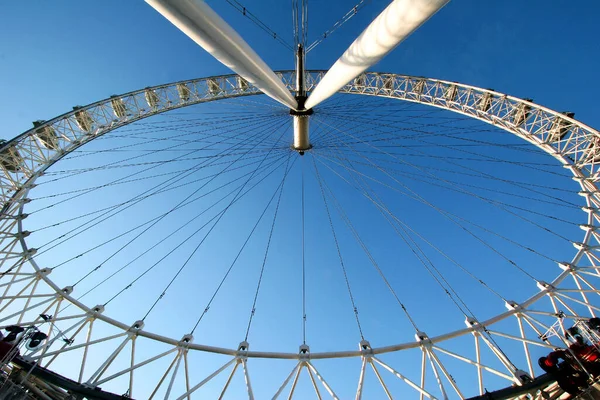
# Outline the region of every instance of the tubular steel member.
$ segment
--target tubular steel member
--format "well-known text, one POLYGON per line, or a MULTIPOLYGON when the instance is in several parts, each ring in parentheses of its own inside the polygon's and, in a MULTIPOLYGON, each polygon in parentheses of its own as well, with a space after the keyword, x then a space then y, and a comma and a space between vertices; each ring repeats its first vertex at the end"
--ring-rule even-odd
POLYGON ((293 117, 294 139, 292 147, 294 150, 298 151, 300 155, 304 155, 304 152, 312 147, 309 138, 309 116, 313 113, 312 109, 306 110, 304 104, 306 100, 304 62, 304 48, 300 43, 298 46, 296 62, 296 98, 298 105, 298 110, 290 109, 290 113, 293 117))

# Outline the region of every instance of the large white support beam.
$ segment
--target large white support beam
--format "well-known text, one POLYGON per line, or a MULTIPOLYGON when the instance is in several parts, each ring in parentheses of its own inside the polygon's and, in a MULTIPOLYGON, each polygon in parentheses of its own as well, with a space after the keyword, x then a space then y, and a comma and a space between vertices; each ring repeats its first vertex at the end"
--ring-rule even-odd
POLYGON ((379 61, 446 4, 450 0, 395 0, 366 28, 329 70, 308 98, 305 105, 306 109, 312 108, 332 95, 357 76, 379 61))
POLYGON ((297 108, 296 100, 278 77, 248 44, 242 38, 239 34, 202 0, 145 0, 149 4, 178 28, 222 63, 257 87, 264 93, 279 102, 293 109, 297 108))

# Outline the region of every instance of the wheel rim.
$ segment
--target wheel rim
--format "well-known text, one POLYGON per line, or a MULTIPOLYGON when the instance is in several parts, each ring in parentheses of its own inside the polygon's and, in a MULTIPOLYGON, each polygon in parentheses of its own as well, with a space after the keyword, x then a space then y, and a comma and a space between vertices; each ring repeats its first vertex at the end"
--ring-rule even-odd
MULTIPOLYGON (((213 100, 258 94, 260 93, 233 74, 158 86, 107 99, 65 114, 38 126, 7 143, 2 150, 3 174, 0 178, 4 208, 3 223, 4 263, 5 271, 20 270, 27 263, 33 267, 36 276, 50 286, 57 294, 56 300, 63 299, 74 304, 84 312, 127 332, 163 342, 174 346, 246 358, 275 358, 305 360, 303 353, 260 352, 235 348, 224 348, 184 342, 132 327, 136 322, 128 324, 110 318, 102 313, 79 302, 70 295, 70 289, 57 286, 35 260, 35 250, 28 248, 22 222, 27 196, 35 181, 44 171, 71 151, 104 134, 140 119, 178 108, 213 100), (19 169, 10 167, 20 158, 19 169), (14 250, 17 243, 22 247, 22 251, 14 250), (50 132, 56 133, 58 139, 54 140, 50 132), (125 114, 124 109, 130 110, 130 115, 125 114)), ((588 221, 584 229, 584 236, 572 260, 562 265, 563 271, 549 284, 540 286, 540 292, 520 304, 510 303, 506 312, 466 328, 431 338, 424 336, 418 341, 368 349, 309 354, 311 360, 343 357, 363 357, 367 354, 380 354, 424 346, 478 331, 513 316, 518 316, 543 297, 551 297, 563 280, 578 273, 580 262, 585 258, 594 259, 598 200, 595 179, 597 172, 596 162, 600 160, 596 152, 598 132, 565 115, 516 98, 492 91, 449 82, 389 74, 369 73, 363 75, 344 88, 341 93, 358 94, 406 100, 449 110, 495 125, 516 135, 550 154, 571 170, 580 185, 587 204, 588 221)), ((322 71, 309 72, 308 91, 323 75, 322 71)), ((286 85, 291 89, 294 82, 293 71, 279 73, 286 85)))

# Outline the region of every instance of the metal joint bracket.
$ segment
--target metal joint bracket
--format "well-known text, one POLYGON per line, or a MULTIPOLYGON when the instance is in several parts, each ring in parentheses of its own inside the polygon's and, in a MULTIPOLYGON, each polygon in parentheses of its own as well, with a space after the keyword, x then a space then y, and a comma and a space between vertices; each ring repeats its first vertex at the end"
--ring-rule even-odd
POLYGON ((474 334, 475 335, 485 331, 486 330, 485 326, 481 324, 478 320, 472 317, 466 317, 465 322, 466 326, 471 329, 473 335, 474 334))
MULTIPOLYGON (((558 264, 559 268, 560 268, 565 271, 575 272, 580 268, 569 262, 559 262, 558 264)), ((538 286, 539 288, 539 283, 538 286)))
POLYGON ((143 320, 139 320, 135 322, 134 323, 131 327, 130 327, 128 331, 133 334, 137 334, 140 330, 142 330, 145 324, 143 320))
POLYGON ((507 300, 505 303, 505 307, 509 310, 513 310, 519 313, 523 310, 523 308, 520 304, 516 302, 511 300, 507 300))
POLYGON ((369 357, 369 358, 373 356, 373 351, 369 341, 365 340, 362 340, 359 344, 359 349, 363 357, 369 357))
POLYGON ((417 331, 415 334, 415 338, 417 342, 418 342, 423 346, 431 347, 432 343, 430 339, 426 333, 421 331, 417 331))
POLYGON ((182 338, 178 343, 178 347, 183 348, 188 348, 189 346, 193 341, 193 335, 191 334, 187 334, 182 337, 182 338))
POLYGON ((104 305, 98 305, 94 307, 88 312, 89 317, 90 316, 96 316, 103 313, 105 309, 104 305))
POLYGON ((40 278, 41 278, 48 275, 52 272, 52 268, 45 268, 36 272, 37 277, 40 278))
POLYGON ((239 345, 236 353, 236 357, 239 361, 239 359, 243 359, 243 360, 247 359, 247 354, 249 350, 249 343, 246 341, 242 341, 239 345))
POLYGON ((304 344, 299 346, 299 360, 302 361, 308 361, 310 358, 310 348, 308 345, 304 344))
POLYGON ((593 225, 583 224, 582 224, 578 226, 581 227, 579 228, 587 232, 590 231, 595 231, 599 228, 593 225))
POLYGON ((539 291, 544 291, 550 294, 554 293, 556 290, 556 288, 552 285, 548 283, 543 281, 539 281, 536 286, 541 290, 539 291))
POLYGON ((596 196, 598 195, 598 191, 592 191, 582 190, 584 191, 579 191, 578 194, 583 197, 596 196))
POLYGON ((16 239, 22 239, 27 237, 32 233, 29 231, 20 231, 22 232, 17 232, 13 234, 16 239))
POLYGON ((579 242, 573 242, 573 246, 578 250, 588 251, 593 249, 597 249, 599 247, 597 246, 590 246, 587 244, 579 242))
POLYGON ((74 290, 73 286, 66 286, 66 287, 62 289, 61 293, 65 295, 70 295, 73 291, 74 290))

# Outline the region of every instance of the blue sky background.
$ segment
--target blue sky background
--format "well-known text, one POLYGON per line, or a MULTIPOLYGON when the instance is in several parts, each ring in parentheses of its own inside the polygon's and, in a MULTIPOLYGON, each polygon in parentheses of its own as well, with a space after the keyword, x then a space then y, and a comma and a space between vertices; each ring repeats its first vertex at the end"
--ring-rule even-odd
MULTIPOLYGON (((113 95, 167 82, 230 73, 142 1, 65 2, 5 2, 0 20, 0 71, 2 138, 9 139, 28 129, 33 120, 51 118, 72 109, 113 95)), ((600 85, 595 78, 600 51, 596 23, 600 6, 592 2, 532 1, 483 2, 454 0, 372 70, 444 79, 486 88, 535 101, 557 111, 576 111, 576 118, 593 127, 600 126, 596 97, 600 85)), ((298 227, 297 201, 299 193, 300 166, 289 172, 294 184, 285 188, 284 196, 292 206, 281 210, 279 226, 286 227, 273 250, 281 266, 265 288, 266 305, 272 314, 256 314, 257 335, 250 340, 254 348, 295 352, 300 341, 296 308, 288 313, 285 307, 298 299, 297 258, 287 256, 297 251, 298 227)), ((308 331, 313 351, 353 349, 357 342, 356 327, 346 300, 331 293, 345 294, 332 245, 317 236, 307 238, 308 262, 319 267, 311 270, 313 319, 308 331)), ((340 240, 356 285, 356 299, 367 311, 361 316, 373 346, 412 341, 413 333, 371 270, 363 273, 359 266, 369 261, 352 241, 351 233, 340 228, 340 240)), ((179 296, 163 301, 147 321, 155 330, 178 337, 188 328, 205 301, 221 275, 187 270, 177 289, 179 296)), ((427 276, 423 271, 391 272, 392 284, 417 307, 418 323, 432 335, 465 326, 460 318, 449 318, 453 308, 443 294, 413 283, 427 276)), ((195 336, 199 342, 235 348, 246 321, 235 312, 242 307, 246 310, 255 285, 239 273, 217 311, 207 314, 206 327, 228 325, 226 329, 203 329, 195 336)), ((202 262, 206 265, 228 264, 237 250, 228 247, 229 241, 240 244, 281 178, 281 170, 265 181, 265 190, 249 198, 246 208, 234 211, 231 218, 223 221, 221 234, 208 244, 209 250, 202 262)), ((410 225, 441 242, 449 253, 460 258, 469 250, 471 266, 500 264, 483 247, 467 246, 464 238, 424 207, 415 207, 406 217, 410 225)), ((210 5, 239 31, 273 69, 293 69, 293 56, 223 1, 210 1, 210 5)), ((374 0, 356 16, 307 56, 307 69, 327 69, 387 2, 374 0)), ((446 209, 459 213, 471 211, 474 219, 521 242, 535 237, 536 230, 516 229, 503 214, 474 202, 464 202, 446 193, 441 198, 446 209)), ((138 317, 161 289, 169 272, 168 267, 143 283, 142 290, 125 293, 113 315, 127 321, 138 317)), ((291 43, 290 2, 270 1, 243 4, 291 43)), ((324 5, 309 1, 309 43, 355 4, 336 0, 324 5)), ((336 186, 342 204, 353 210, 352 220, 360 230, 373 229, 369 203, 347 190, 324 165, 319 171, 336 186)), ((528 297, 518 291, 532 288, 532 284, 517 273, 499 268, 484 270, 485 279, 521 300, 528 297)), ((381 223, 374 234, 365 236, 370 249, 386 264, 401 263, 408 254, 390 255, 393 233, 381 223)), ((326 220, 317 182, 313 179, 307 182, 307 204, 316 204, 307 220, 307 230, 321 231, 326 220)), ((531 255, 488 237, 493 244, 548 280, 557 273, 531 255)), ((478 296, 487 296, 460 274, 448 272, 448 279, 463 290, 478 315, 494 313, 478 296)), ((31 231, 60 219, 70 211, 98 207, 96 202, 82 202, 56 209, 32 222, 31 231)), ((326 378, 339 383, 357 372, 356 365, 337 360, 322 363, 326 378)), ((529 243, 554 257, 568 260, 570 245, 545 236, 529 243)), ((270 224, 263 224, 244 262, 250 265, 260 263, 270 224)), ((577 190, 569 179, 555 179, 531 170, 527 179, 577 190)), ((106 190, 103 196, 111 200, 132 197, 140 188, 135 186, 106 190)), ((138 269, 89 301, 96 305, 135 276, 138 269)), ((88 186, 90 181, 108 179, 105 173, 91 179, 61 183, 60 191, 88 186)), ((80 245, 112 235, 118 228, 99 228, 91 237, 81 237, 80 245)), ((523 171, 482 166, 480 170, 512 179, 523 171)), ((141 211, 153 215, 173 200, 166 195, 141 211)), ((439 197, 439 191, 420 181, 411 186, 426 197, 439 197)), ((418 365, 420 353, 409 353, 399 360, 388 357, 396 365, 418 365)), ((382 196, 401 213, 410 207, 389 191, 382 196)), ((235 100, 226 105, 207 105, 211 112, 232 113, 239 109, 235 100)), ((52 266, 76 253, 60 250, 43 260, 52 266)), ((583 214, 550 207, 543 213, 564 212, 567 220, 582 223, 583 214)), ((273 380, 281 382, 292 364, 271 371, 273 380)), ((54 193, 59 188, 47 185, 31 193, 38 197, 54 193)), ((82 269, 74 268, 55 278, 65 284, 82 269)), ((553 162, 547 156, 525 153, 528 162, 553 162)), ((257 392, 268 393, 268 378, 254 381, 257 392)), ((380 398, 372 373, 367 380, 372 398, 380 398)), ((510 158, 521 154, 496 149, 493 156, 510 158)), ((87 159, 90 165, 107 163, 107 155, 87 159)), ((189 219, 189 211, 168 222, 173 226, 189 219)), ((110 148, 113 144, 99 140, 88 149, 110 148)), ((77 168, 79 160, 70 160, 55 168, 77 168)), ((339 390, 341 398, 350 398, 356 378, 351 387, 339 390)), ((457 351, 467 348, 470 336, 455 343, 457 351)), ((493 139, 499 143, 518 143, 500 134, 493 139)), ((84 265, 96 265, 102 254, 85 259, 84 265)), ((31 237, 43 244, 53 233, 31 237)), ((581 204, 579 196, 565 194, 565 199, 581 204)), ((162 116, 151 122, 157 126, 170 119, 162 116)), ((207 365, 206 371, 195 371, 198 378, 211 372, 207 365)), ((300 394, 310 392, 307 378, 300 394)), ((126 221, 130 223, 146 216, 137 214, 126 221)), ((306 171, 310 171, 310 157, 304 157, 306 171)), ((416 366, 410 378, 420 379, 416 366)), ((488 187, 499 191, 506 188, 498 184, 488 187)), ((432 254, 433 262, 444 262, 438 255, 432 254)), ((234 394, 243 392, 241 379, 234 394)), ((517 199, 517 203, 527 208, 527 200, 517 199)), ((569 229, 569 234, 579 235, 577 228, 569 229)), ((160 374, 159 370, 150 370, 148 376, 160 374)), ((216 388, 208 387, 204 393, 212 394, 216 388)), ((399 394, 405 389, 393 382, 399 394)), ((130 253, 143 250, 142 244, 130 253)))
MULTIPOLYGON (((2 137, 10 138, 27 129, 32 120, 51 118, 78 104, 86 104, 111 95, 167 82, 225 73, 225 69, 142 1, 106 1, 101 4, 66 0, 58 3, 41 1, 5 2, 1 17, 0 32, 2 39, 0 55, 3 91, 11 96, 3 96, 0 104, 5 121, 2 137)), ((599 46, 594 22, 599 12, 597 3, 585 1, 526 1, 485 2, 464 0, 452 2, 374 69, 458 81, 482 87, 488 87, 520 97, 534 97, 535 101, 553 109, 576 111, 579 119, 593 126, 598 126, 595 104, 585 94, 597 92, 596 68, 599 46)), ((374 0, 354 18, 310 54, 306 66, 315 69, 327 69, 379 11, 385 7, 386 2, 374 0)), ((293 68, 293 57, 225 2, 211 1, 210 5, 220 12, 247 40, 273 69, 293 68)), ((290 3, 270 0, 245 5, 291 42, 290 3)), ((354 3, 339 1, 330 1, 325 12, 320 5, 309 4, 310 25, 309 38, 315 39, 317 34, 329 28, 354 3)))

